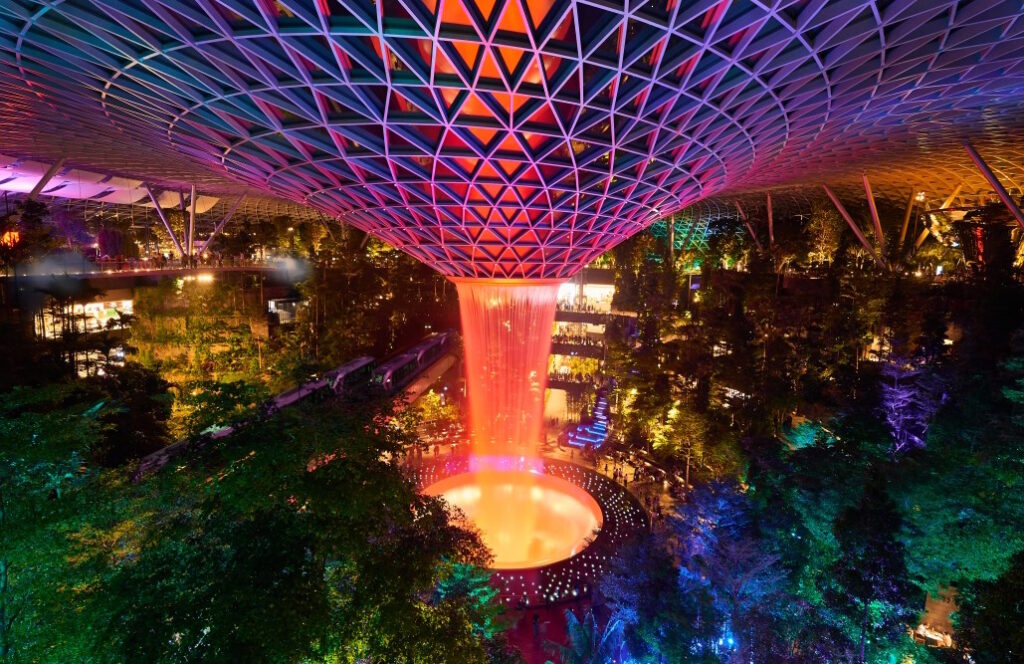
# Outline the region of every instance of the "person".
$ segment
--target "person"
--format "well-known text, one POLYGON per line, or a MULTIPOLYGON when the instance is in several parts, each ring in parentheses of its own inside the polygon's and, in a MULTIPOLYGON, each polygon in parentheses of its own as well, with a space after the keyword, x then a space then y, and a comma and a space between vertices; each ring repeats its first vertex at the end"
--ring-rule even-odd
POLYGON ((572 448, 570 448, 570 461, 574 460, 574 449, 572 448))
POLYGON ((534 638, 539 638, 539 614, 534 613, 532 619, 533 632, 534 638))

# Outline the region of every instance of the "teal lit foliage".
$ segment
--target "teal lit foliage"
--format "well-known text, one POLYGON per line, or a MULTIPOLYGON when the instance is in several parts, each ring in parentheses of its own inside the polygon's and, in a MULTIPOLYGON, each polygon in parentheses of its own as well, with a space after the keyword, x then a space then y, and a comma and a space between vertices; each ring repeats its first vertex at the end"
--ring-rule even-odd
POLYGON ((858 661, 874 661, 883 656, 890 645, 899 643, 905 634, 906 625, 917 616, 915 607, 922 605, 923 599, 910 582, 906 568, 904 544, 895 537, 901 525, 901 516, 896 506, 887 496, 882 478, 876 477, 867 485, 859 502, 840 513, 835 523, 834 532, 838 546, 838 557, 827 570, 831 573, 820 581, 826 605, 857 647, 858 661))
POLYGON ((491 583, 491 572, 477 566, 460 562, 443 561, 442 566, 443 573, 435 588, 435 603, 448 602, 465 605, 473 617, 471 624, 474 633, 486 639, 493 639, 507 627, 501 620, 501 606, 498 600, 498 590, 491 583))
POLYGON ((571 609, 565 611, 567 639, 564 644, 546 643, 549 652, 556 654, 561 664, 625 664, 628 660, 623 637, 623 624, 617 619, 612 617, 602 629, 593 612, 588 610, 581 621, 571 609))
POLYGON ((830 434, 818 423, 810 421, 805 421, 785 433, 785 438, 791 444, 794 449, 798 449, 808 447, 815 444, 819 441, 827 443, 831 442, 832 438, 830 434))

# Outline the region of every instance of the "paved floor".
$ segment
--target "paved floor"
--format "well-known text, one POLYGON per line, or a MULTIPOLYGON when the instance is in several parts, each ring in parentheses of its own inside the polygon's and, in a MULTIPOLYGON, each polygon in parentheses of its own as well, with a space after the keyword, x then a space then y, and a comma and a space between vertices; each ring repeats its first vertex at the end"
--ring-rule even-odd
MULTIPOLYGON (((637 466, 642 464, 626 461, 616 465, 620 472, 620 478, 624 475, 628 481, 618 480, 650 511, 654 505, 660 505, 662 513, 667 514, 677 501, 669 489, 670 485, 663 481, 654 479, 641 473, 640 481, 635 481, 637 466)), ((615 463, 606 457, 599 456, 596 462, 575 448, 563 447, 551 443, 544 446, 542 452, 543 456, 574 463, 590 468, 610 478, 614 476, 616 467, 615 463)))
MULTIPOLYGON (((592 607, 590 601, 581 601, 549 607, 510 612, 507 616, 515 625, 508 632, 510 643, 521 650, 526 664, 543 664, 548 661, 557 662, 557 658, 546 648, 552 643, 562 644, 566 641, 565 612, 570 609, 581 619, 586 611, 592 607)), ((648 479, 637 481, 632 480, 637 467, 632 463, 626 462, 618 465, 619 470, 628 478, 627 488, 644 506, 658 505, 663 514, 669 514, 676 501, 665 481, 648 479)), ((615 468, 612 461, 599 456, 596 463, 576 448, 560 447, 552 442, 543 446, 541 454, 545 457, 574 463, 594 470, 610 478, 614 475, 615 468)), ((449 445, 437 446, 438 457, 450 456, 453 451, 449 445)), ((435 454, 432 446, 423 456, 428 459, 435 454)), ((599 619, 603 618, 598 611, 599 619)))

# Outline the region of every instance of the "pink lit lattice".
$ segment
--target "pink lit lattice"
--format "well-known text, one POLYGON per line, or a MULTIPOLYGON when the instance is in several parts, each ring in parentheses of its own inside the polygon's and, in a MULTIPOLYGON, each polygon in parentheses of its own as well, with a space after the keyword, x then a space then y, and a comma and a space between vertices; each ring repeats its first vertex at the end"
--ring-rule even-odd
POLYGON ((187 154, 211 171, 313 207, 363 229, 455 277, 562 278, 643 226, 710 195, 772 185, 809 183, 881 160, 896 179, 905 167, 941 163, 963 135, 1012 143, 1024 81, 1024 35, 1019 0, 694 1, 664 0, 620 4, 564 0, 69 0, 59 3, 12 0, 0 6, 0 88, 11 106, 0 127, 25 151, 64 152, 80 163, 122 163, 167 174, 167 169, 147 165, 187 154))

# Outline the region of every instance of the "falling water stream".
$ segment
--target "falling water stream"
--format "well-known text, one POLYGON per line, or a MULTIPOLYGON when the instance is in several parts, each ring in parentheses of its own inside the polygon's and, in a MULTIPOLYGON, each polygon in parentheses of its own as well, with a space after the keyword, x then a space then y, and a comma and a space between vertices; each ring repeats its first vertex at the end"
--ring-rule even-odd
POLYGON ((552 330, 559 286, 558 281, 457 280, 465 353, 471 444, 470 473, 437 483, 427 489, 427 493, 443 496, 451 503, 459 507, 480 532, 485 544, 493 551, 495 569, 534 567, 570 557, 586 546, 588 537, 603 523, 600 508, 587 493, 565 481, 544 474, 539 452, 544 434, 543 409, 552 330))

